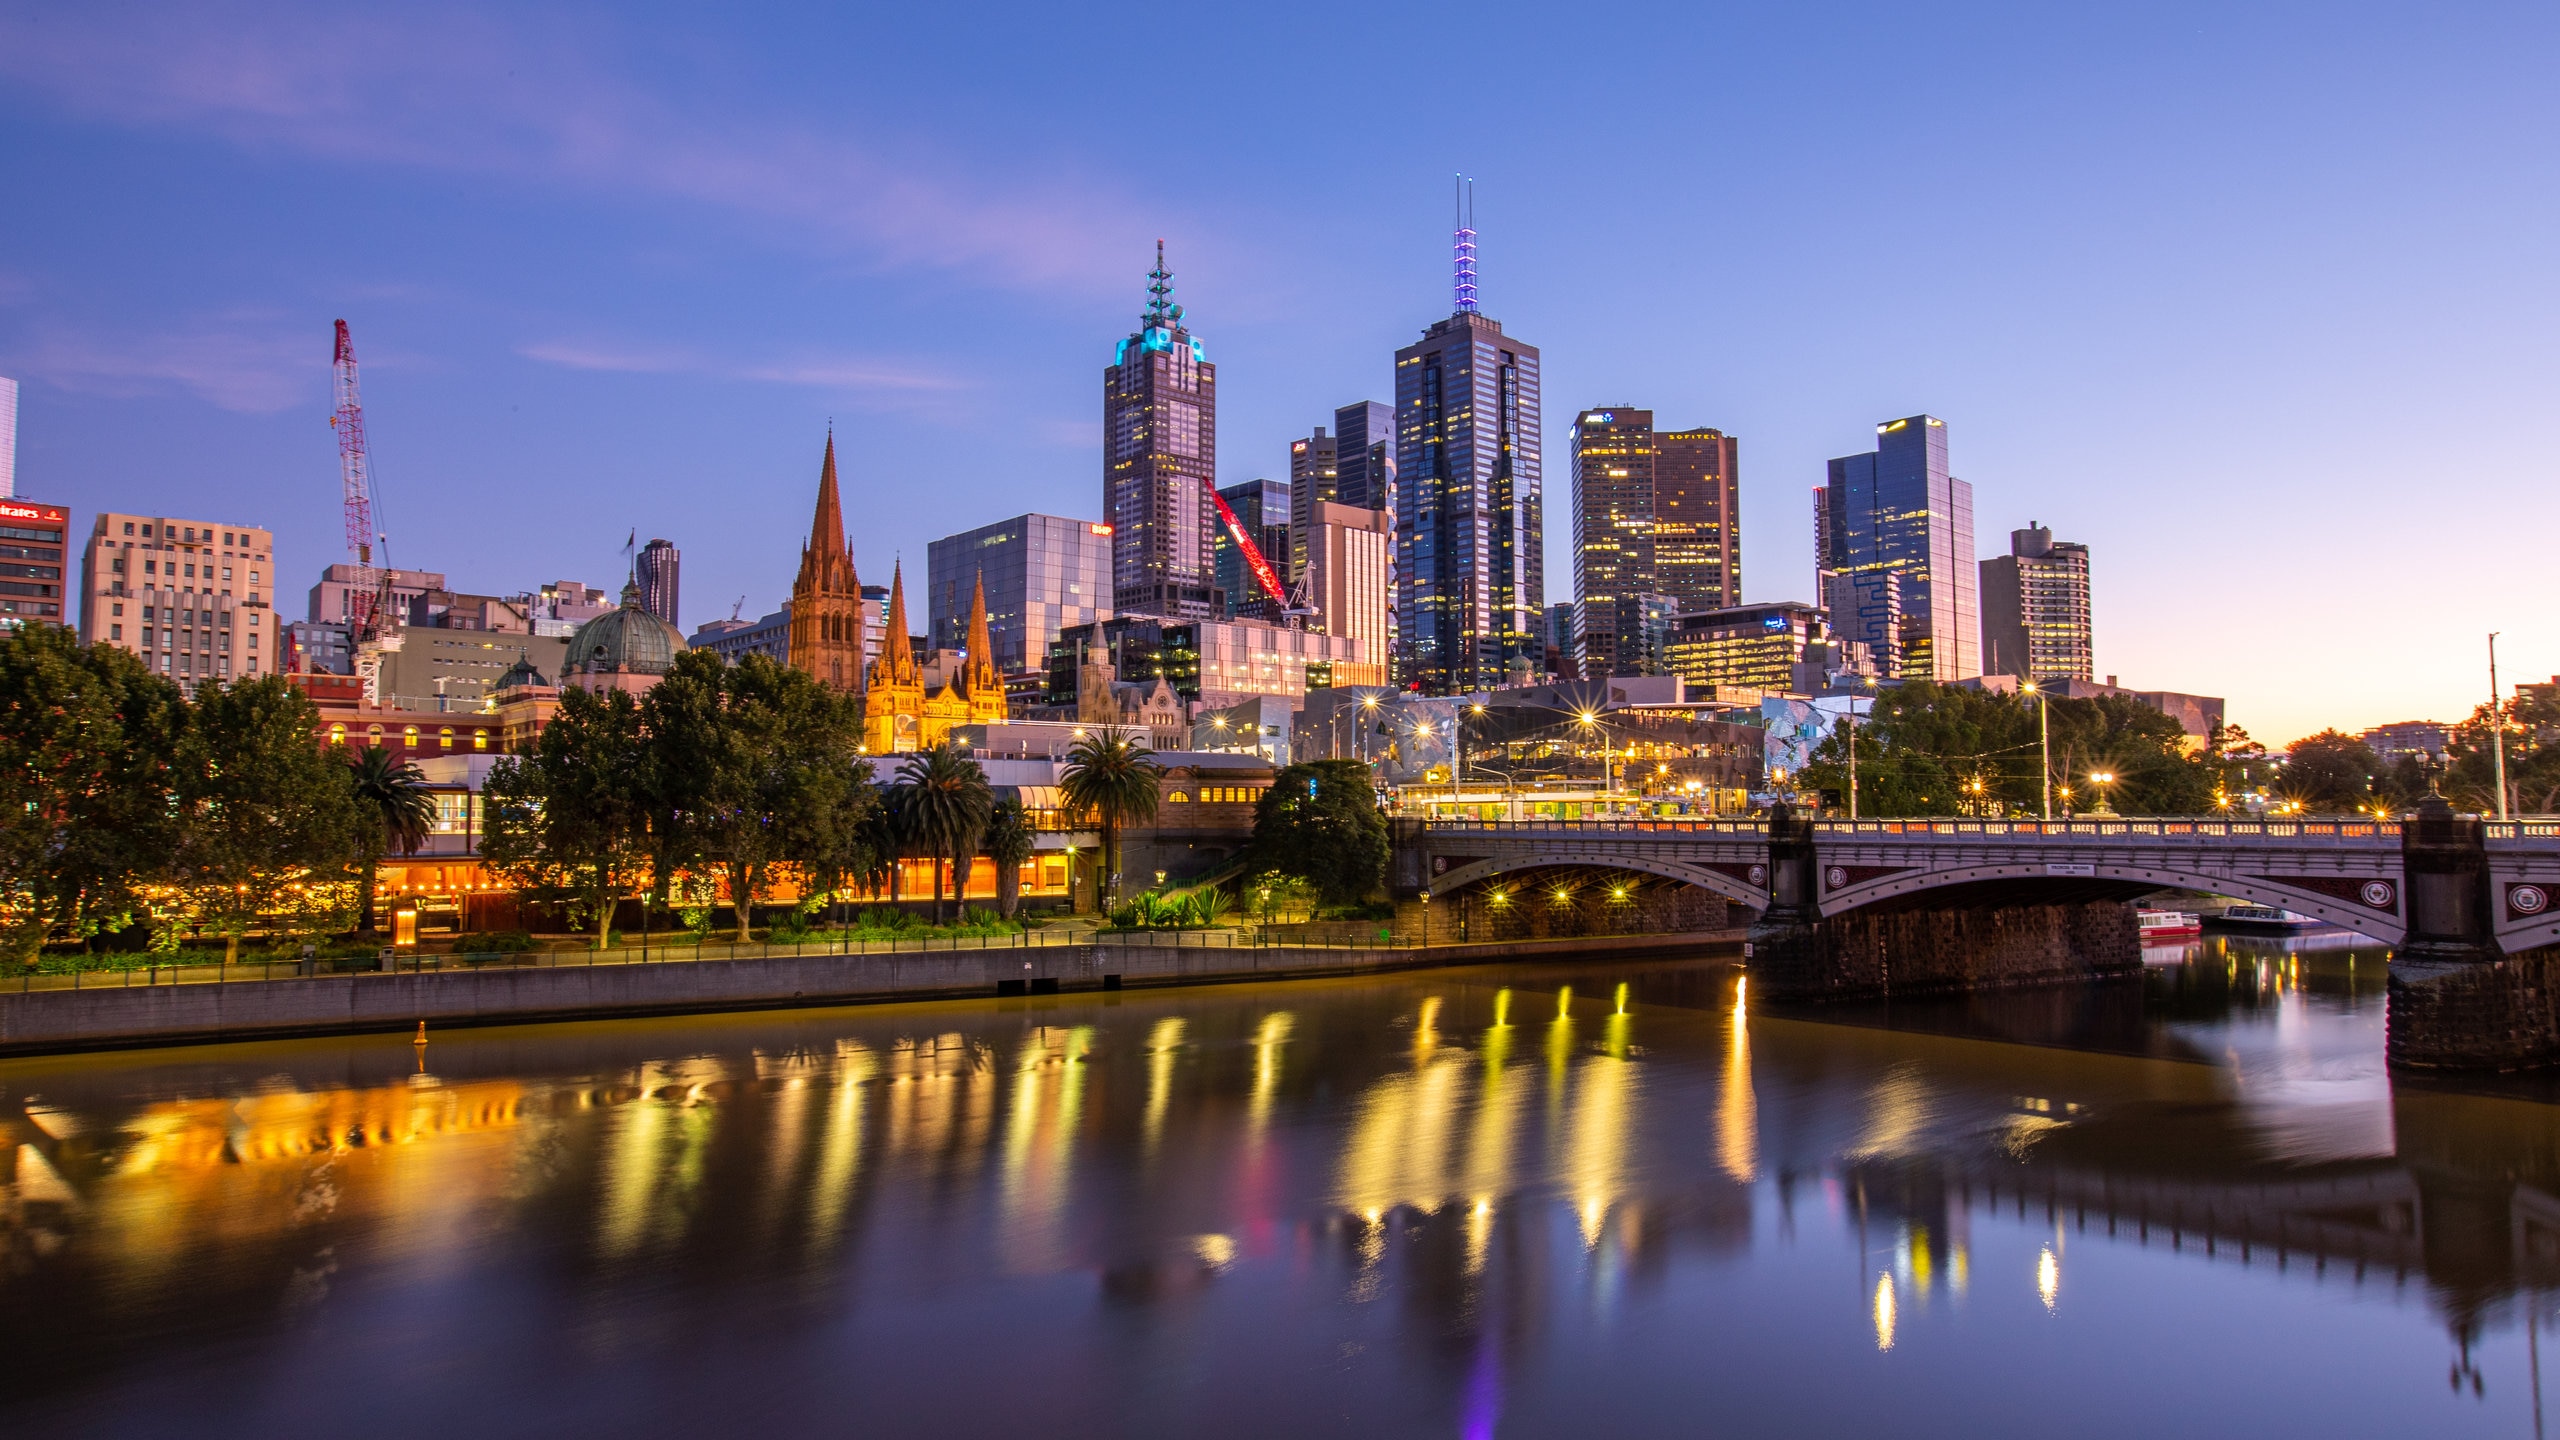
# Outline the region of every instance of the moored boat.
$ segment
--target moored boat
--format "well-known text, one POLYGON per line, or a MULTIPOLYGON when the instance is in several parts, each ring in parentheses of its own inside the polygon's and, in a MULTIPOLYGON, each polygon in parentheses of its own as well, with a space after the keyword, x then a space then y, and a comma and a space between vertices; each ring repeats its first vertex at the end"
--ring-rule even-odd
POLYGON ((2203 927, 2198 916, 2187 912, 2145 909, 2138 912, 2140 938, 2146 943, 2180 940, 2200 935, 2203 927))
POLYGON ((2321 922, 2308 916, 2271 906, 2239 903, 2205 919, 2205 923, 2215 928, 2255 933, 2293 933, 2316 928, 2321 922))

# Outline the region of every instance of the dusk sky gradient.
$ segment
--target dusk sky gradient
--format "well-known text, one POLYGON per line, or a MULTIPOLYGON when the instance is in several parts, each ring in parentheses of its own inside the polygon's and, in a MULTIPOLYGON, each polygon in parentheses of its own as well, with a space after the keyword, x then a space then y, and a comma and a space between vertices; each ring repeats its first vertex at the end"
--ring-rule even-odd
POLYGON ((21 496, 273 527, 288 614, 342 546, 327 382, 331 320, 353 324, 393 561, 495 593, 567 577, 618 586, 626 532, 682 547, 686 627, 786 598, 832 416, 863 578, 921 577, 928 539, 1026 510, 1099 515, 1101 370, 1137 318, 1157 236, 1219 376, 1221 481, 1286 475, 1286 444, 1346 402, 1391 398, 1390 355, 1449 309, 1449 177, 1476 175, 1484 310, 1544 352, 1549 599, 1571 599, 1569 424, 1577 407, 1632 404, 1741 437, 1746 597, 1811 600, 1810 494, 1830 457, 1872 447, 1874 422, 1923 411, 1944 417, 1988 557, 2033 519, 2092 547, 2099 671, 2132 686, 2220 694, 2259 740, 2467 712, 2486 696, 2485 631, 2511 681, 2560 671, 2553 423, 2560 8, 2541 6, 826 6, 822 7, 0 4, 0 374, 21 379, 21 496))

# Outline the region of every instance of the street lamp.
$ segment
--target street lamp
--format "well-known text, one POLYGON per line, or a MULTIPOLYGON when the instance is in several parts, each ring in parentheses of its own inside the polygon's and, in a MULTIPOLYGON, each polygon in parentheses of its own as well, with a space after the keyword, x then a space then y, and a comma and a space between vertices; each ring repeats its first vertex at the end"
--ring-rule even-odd
POLYGON ((2049 740, 2049 699, 2033 680, 2022 682, 2021 690, 2036 696, 2039 704, 2040 773, 2040 795, 2041 819, 2048 821, 2052 820, 2052 792, 2054 788, 2051 770, 2049 740))
POLYGON ((2093 816, 2108 816, 2113 814, 2108 802, 2107 789, 2117 778, 2113 772, 2108 771, 2092 772, 2089 778, 2097 792, 2097 806, 2089 812, 2093 816))

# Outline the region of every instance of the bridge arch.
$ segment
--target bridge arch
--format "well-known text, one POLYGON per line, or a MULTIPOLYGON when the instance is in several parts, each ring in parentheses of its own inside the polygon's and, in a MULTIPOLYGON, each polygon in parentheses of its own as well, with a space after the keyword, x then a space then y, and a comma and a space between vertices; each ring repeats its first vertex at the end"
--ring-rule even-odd
POLYGON ((1754 910, 1765 909, 1770 902, 1766 888, 1757 887, 1717 870, 1653 856, 1543 849, 1477 860, 1432 878, 1426 887, 1434 895, 1445 895, 1470 884, 1519 871, 1563 868, 1628 870, 1693 885, 1754 910))
POLYGON ((1823 859, 1820 874, 1821 913, 1827 916, 1873 905, 1911 899, 1950 887, 1998 884, 2023 886, 2030 897, 2035 889, 2120 889, 2127 899, 2144 891, 2176 887, 2192 889, 2285 909, 2394 945, 2405 939, 2404 904, 2396 871, 2390 878, 2391 906, 2387 912, 2324 892, 2256 877, 2164 865, 2156 853, 2127 864, 2083 851, 2070 862, 1979 864, 1938 868, 1919 866, 1832 887, 1829 882, 1845 868, 1823 859))

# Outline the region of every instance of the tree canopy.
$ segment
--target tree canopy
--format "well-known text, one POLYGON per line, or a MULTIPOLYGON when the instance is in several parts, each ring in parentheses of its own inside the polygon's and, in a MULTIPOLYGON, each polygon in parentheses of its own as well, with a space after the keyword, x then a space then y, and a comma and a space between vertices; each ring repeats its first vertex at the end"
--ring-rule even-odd
MULTIPOLYGON (((1883 691, 1854 726, 1858 809, 1866 816, 2037 815, 2042 801, 2039 773, 2049 747, 2055 814, 2096 808, 2101 788, 2092 776, 2109 775, 2104 797, 2119 813, 2198 814, 2212 811, 2215 774, 2177 721, 2130 697, 2080 699, 2009 695, 1965 687, 1913 682, 1883 691), (2050 743, 2039 741, 2039 705, 2046 707, 2050 743)), ((1844 724, 1821 744, 1797 782, 1838 808, 1848 805, 1850 749, 1844 724)))
POLYGON ((1388 830, 1369 767, 1357 760, 1324 760, 1290 765, 1282 770, 1257 804, 1252 856, 1255 867, 1303 878, 1330 904, 1355 904, 1369 899, 1385 882, 1390 853, 1388 830))

